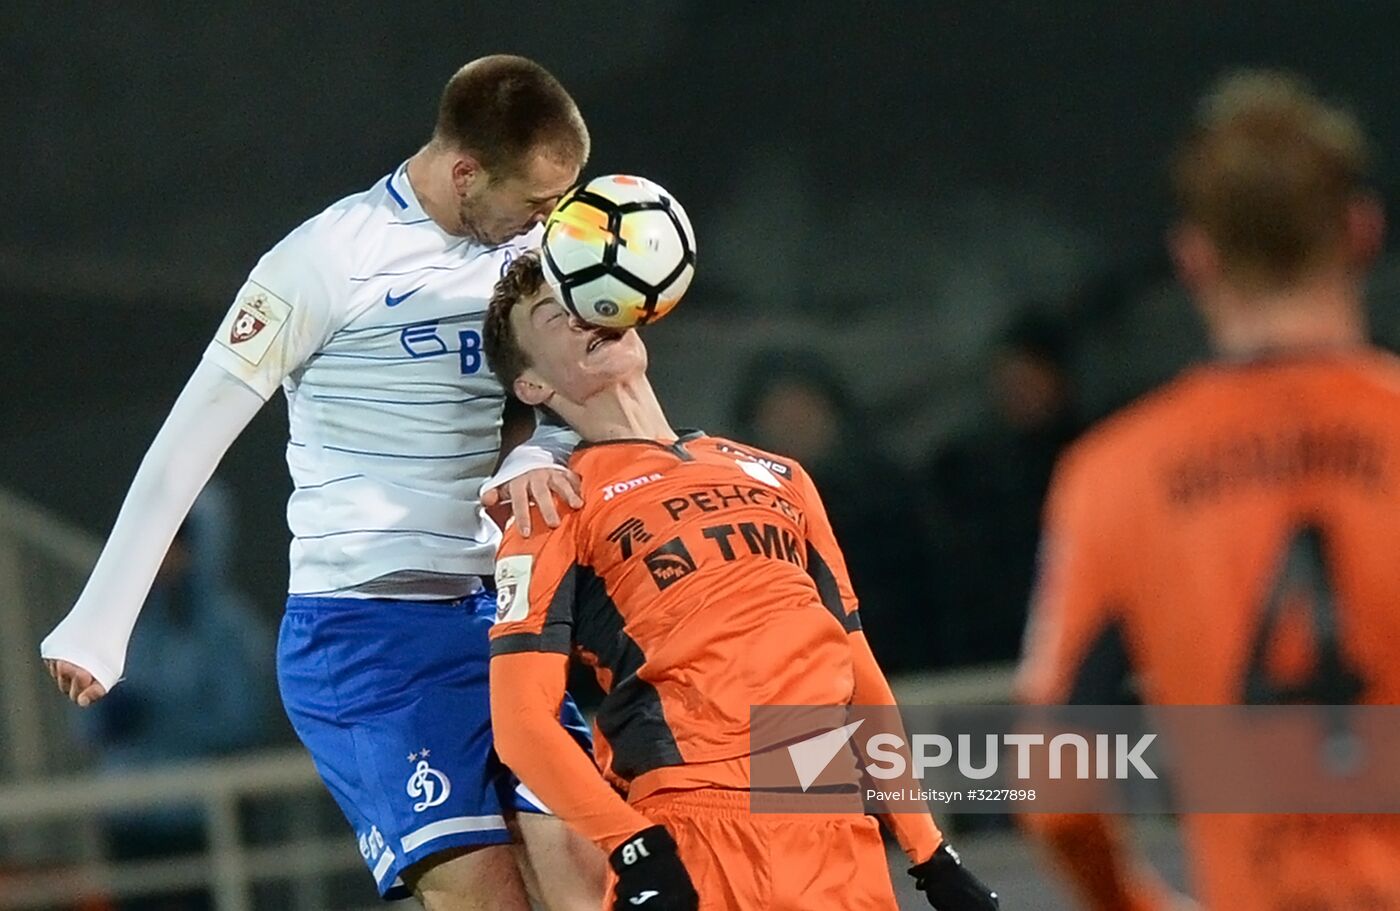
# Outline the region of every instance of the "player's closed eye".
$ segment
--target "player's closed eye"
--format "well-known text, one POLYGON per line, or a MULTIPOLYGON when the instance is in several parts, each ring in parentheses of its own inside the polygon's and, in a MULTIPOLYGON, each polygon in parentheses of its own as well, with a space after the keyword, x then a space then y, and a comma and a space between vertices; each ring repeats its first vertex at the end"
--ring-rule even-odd
POLYGON ((531 309, 529 316, 530 322, 536 326, 542 328, 550 326, 558 319, 567 316, 566 310, 551 298, 539 301, 531 309), (545 314, 542 318, 541 313, 545 314))

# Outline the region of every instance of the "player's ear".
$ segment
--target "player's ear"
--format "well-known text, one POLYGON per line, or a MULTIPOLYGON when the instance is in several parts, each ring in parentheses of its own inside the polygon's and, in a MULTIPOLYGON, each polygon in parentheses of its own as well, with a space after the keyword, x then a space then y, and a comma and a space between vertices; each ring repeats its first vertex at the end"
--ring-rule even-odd
POLYGON ((517 377, 513 384, 512 389, 517 398, 526 404, 535 407, 545 404, 553 394, 553 390, 531 375, 527 372, 517 377))
POLYGON ((1371 194, 1363 194, 1351 201, 1346 210, 1344 228, 1349 257, 1354 266, 1364 268, 1370 266, 1382 250, 1385 230, 1384 208, 1379 198, 1371 194))
POLYGON ((452 173, 453 184, 459 195, 464 195, 476 184, 484 179, 485 172, 479 160, 469 152, 461 152, 453 162, 452 173))
POLYGON ((1188 222, 1181 222, 1174 226, 1168 233, 1168 245, 1178 278, 1189 291, 1197 293, 1214 284, 1220 273, 1220 265, 1217 250, 1205 231, 1195 224, 1188 222))

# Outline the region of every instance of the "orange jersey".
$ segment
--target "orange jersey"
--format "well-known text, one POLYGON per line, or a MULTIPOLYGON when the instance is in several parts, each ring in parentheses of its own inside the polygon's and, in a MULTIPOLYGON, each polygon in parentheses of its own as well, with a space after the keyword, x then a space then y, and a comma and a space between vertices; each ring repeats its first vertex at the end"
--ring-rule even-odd
MULTIPOLYGON (((607 695, 598 712, 599 752, 611 777, 625 782, 666 767, 736 760, 748 755, 750 706, 763 704, 842 705, 850 701, 854 685, 847 631, 859 628, 857 608, 836 543, 809 478, 797 465, 718 438, 692 435, 671 446, 641 440, 581 445, 570 466, 581 476, 585 505, 548 533, 526 538, 509 528, 497 557, 501 610, 492 633, 494 655, 523 651, 575 652, 594 669, 607 695)), ((717 784, 747 787, 719 769, 717 784)))
MULTIPOLYGON (((893 704, 893 696, 865 641, 843 558, 811 479, 798 464, 730 441, 694 433, 668 445, 640 439, 579 446, 570 464, 582 479, 584 505, 556 527, 525 538, 509 527, 497 560, 498 618, 492 632, 492 697, 498 749, 522 780, 565 819, 605 848, 642 827, 642 819, 596 778, 590 784, 578 756, 541 757, 540 737, 562 744, 550 719, 563 692, 564 656, 572 654, 594 668, 606 695, 596 717, 596 759, 606 778, 634 803, 661 791, 749 787, 750 713, 755 705, 893 704)), ((884 817, 913 861, 926 860, 942 838, 927 813, 884 817)))
MULTIPOLYGON (((1048 501, 1042 567, 1020 680, 1023 697, 1038 703, 1112 703, 1129 671, 1144 701, 1168 706, 1289 702, 1393 704, 1400 698, 1400 361, 1379 353, 1360 351, 1212 366, 1195 370, 1109 421, 1072 449, 1060 466, 1048 501)), ((1210 910, 1400 908, 1400 823, 1377 818, 1198 815, 1184 819, 1200 896, 1210 910)))

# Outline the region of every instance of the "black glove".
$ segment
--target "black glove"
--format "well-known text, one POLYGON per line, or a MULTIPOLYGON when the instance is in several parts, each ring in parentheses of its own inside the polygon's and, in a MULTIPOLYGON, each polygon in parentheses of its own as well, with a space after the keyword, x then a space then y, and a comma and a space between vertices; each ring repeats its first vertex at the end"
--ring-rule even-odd
POLYGON ((698 911, 698 896, 691 879, 679 856, 676 843, 662 825, 655 825, 634 834, 610 854, 609 862, 618 879, 612 911, 698 911))
POLYGON ((909 873, 915 877, 916 888, 925 894, 931 906, 939 911, 995 911, 1000 908, 997 893, 986 886, 964 867, 959 854, 945 842, 928 860, 910 869, 909 873))

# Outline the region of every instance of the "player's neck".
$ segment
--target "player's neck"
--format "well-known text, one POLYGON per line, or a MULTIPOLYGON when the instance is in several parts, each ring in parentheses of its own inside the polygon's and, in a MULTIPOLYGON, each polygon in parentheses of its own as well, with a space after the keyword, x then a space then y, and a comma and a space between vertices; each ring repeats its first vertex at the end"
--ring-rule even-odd
POLYGON ((595 395, 574 414, 565 416, 585 441, 596 442, 624 439, 644 439, 672 443, 679 437, 669 423, 648 380, 643 376, 633 380, 624 380, 595 395))
POLYGON ((1246 358, 1273 353, 1303 352, 1310 350, 1357 347, 1367 342, 1367 328, 1358 285, 1350 279, 1306 284, 1276 292, 1245 295, 1232 293, 1216 307, 1209 321, 1212 343, 1218 354, 1228 358, 1246 358))
POLYGON ((465 231, 462 215, 445 156, 430 142, 409 159, 407 170, 408 181, 424 212, 445 232, 454 235, 464 235, 465 231))

